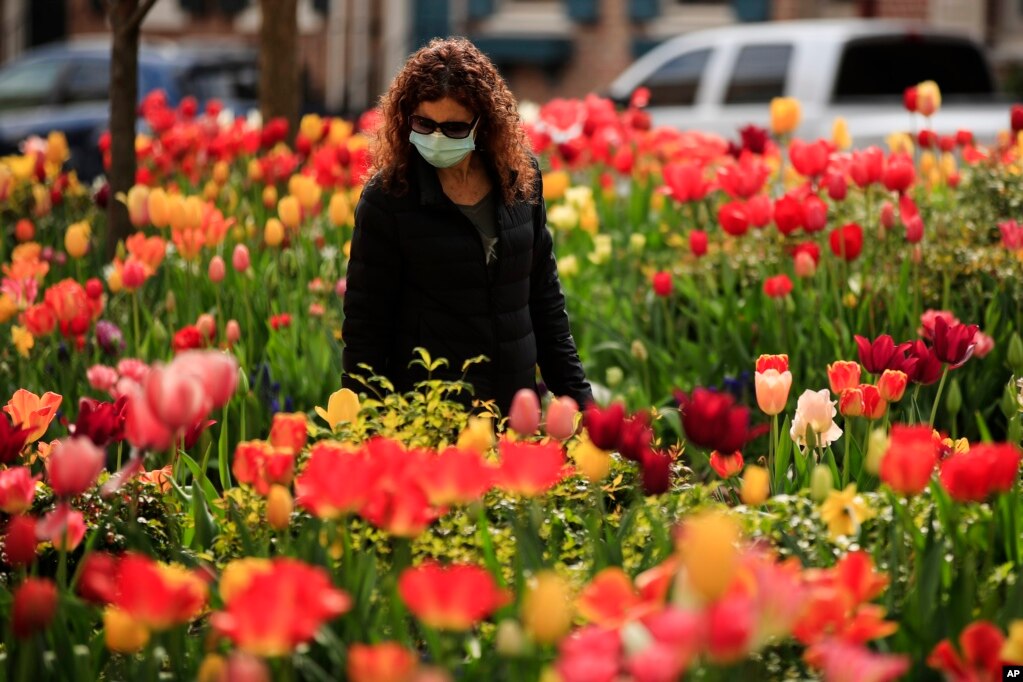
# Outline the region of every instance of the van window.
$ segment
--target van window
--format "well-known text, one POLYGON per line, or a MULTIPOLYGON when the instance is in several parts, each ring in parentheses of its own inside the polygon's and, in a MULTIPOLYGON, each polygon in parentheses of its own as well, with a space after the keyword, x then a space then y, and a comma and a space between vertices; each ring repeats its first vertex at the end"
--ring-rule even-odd
POLYGON ((66 81, 64 99, 68 102, 105 102, 109 100, 110 78, 110 65, 109 60, 93 60, 78 61, 74 63, 69 72, 66 81))
POLYGON ((676 56, 663 64, 640 85, 650 90, 650 106, 692 106, 695 102, 699 85, 711 52, 709 48, 689 52, 676 56))
POLYGON ((845 103, 860 101, 900 100, 905 88, 926 80, 934 80, 940 87, 943 98, 955 100, 958 96, 969 96, 974 102, 978 96, 993 96, 995 88, 984 57, 973 43, 958 38, 909 35, 863 38, 850 41, 843 51, 834 89, 833 101, 845 103))
POLYGON ((27 61, 12 66, 0 73, 0 110, 43 105, 51 101, 59 79, 64 67, 64 62, 56 59, 49 58, 27 61))
POLYGON ((766 103, 784 94, 789 64, 793 49, 789 44, 746 45, 739 52, 724 99, 724 104, 753 104, 766 103))

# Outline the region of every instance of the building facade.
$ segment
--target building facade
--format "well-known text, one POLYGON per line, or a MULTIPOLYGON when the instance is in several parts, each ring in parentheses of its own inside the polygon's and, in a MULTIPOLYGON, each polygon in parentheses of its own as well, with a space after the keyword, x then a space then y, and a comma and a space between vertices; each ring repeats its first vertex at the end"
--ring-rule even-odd
MULTIPOLYGON (((908 18, 964 31, 985 43, 1002 71, 1012 75, 1015 64, 1023 63, 1023 0, 299 0, 300 57, 310 102, 330 112, 354 113, 372 105, 411 51, 434 36, 457 34, 469 36, 495 61, 519 98, 541 101, 557 96, 578 96, 603 90, 632 60, 662 40, 690 31, 738 22, 807 18, 874 17, 908 18)), ((103 0, 0 0, 0 62, 10 59, 29 47, 48 41, 107 32, 103 0)), ((260 19, 257 0, 158 0, 144 25, 144 34, 150 38, 230 40, 255 43, 260 19)))

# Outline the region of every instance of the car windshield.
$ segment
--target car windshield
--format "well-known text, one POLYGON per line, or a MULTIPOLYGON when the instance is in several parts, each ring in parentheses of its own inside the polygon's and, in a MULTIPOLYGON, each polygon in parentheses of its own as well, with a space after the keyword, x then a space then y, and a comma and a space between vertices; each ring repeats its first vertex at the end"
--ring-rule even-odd
POLYGON ((254 101, 258 99, 258 68, 256 64, 248 62, 234 62, 226 61, 221 63, 204 65, 194 68, 187 74, 183 88, 187 93, 202 101, 213 99, 240 101, 254 101))
POLYGON ((906 35, 865 38, 850 41, 844 49, 832 99, 837 103, 871 102, 900 99, 905 88, 932 79, 939 85, 944 99, 951 101, 959 99, 975 102, 979 99, 995 99, 995 88, 983 55, 971 42, 955 38, 906 35))
POLYGON ((0 110, 5 110, 42 105, 50 102, 57 87, 57 82, 60 77, 64 62, 54 59, 36 59, 16 64, 0 72, 0 110))

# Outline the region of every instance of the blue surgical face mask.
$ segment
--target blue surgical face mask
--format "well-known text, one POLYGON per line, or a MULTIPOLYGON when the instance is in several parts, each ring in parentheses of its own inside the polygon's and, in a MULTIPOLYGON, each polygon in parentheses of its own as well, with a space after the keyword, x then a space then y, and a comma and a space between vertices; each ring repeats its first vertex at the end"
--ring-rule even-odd
POLYGON ((475 149, 475 129, 473 129, 468 137, 461 139, 448 138, 439 129, 431 134, 424 134, 411 131, 409 141, 415 146, 422 157, 433 166, 439 168, 448 168, 457 164, 475 149))

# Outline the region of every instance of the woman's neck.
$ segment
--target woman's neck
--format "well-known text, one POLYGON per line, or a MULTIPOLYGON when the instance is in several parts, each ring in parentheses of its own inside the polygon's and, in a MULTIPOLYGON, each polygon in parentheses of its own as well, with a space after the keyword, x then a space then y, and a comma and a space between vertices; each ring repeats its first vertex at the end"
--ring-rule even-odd
POLYGON ((467 156, 458 163, 450 167, 437 169, 438 174, 442 180, 459 184, 467 183, 473 171, 478 163, 474 152, 470 152, 467 156))

